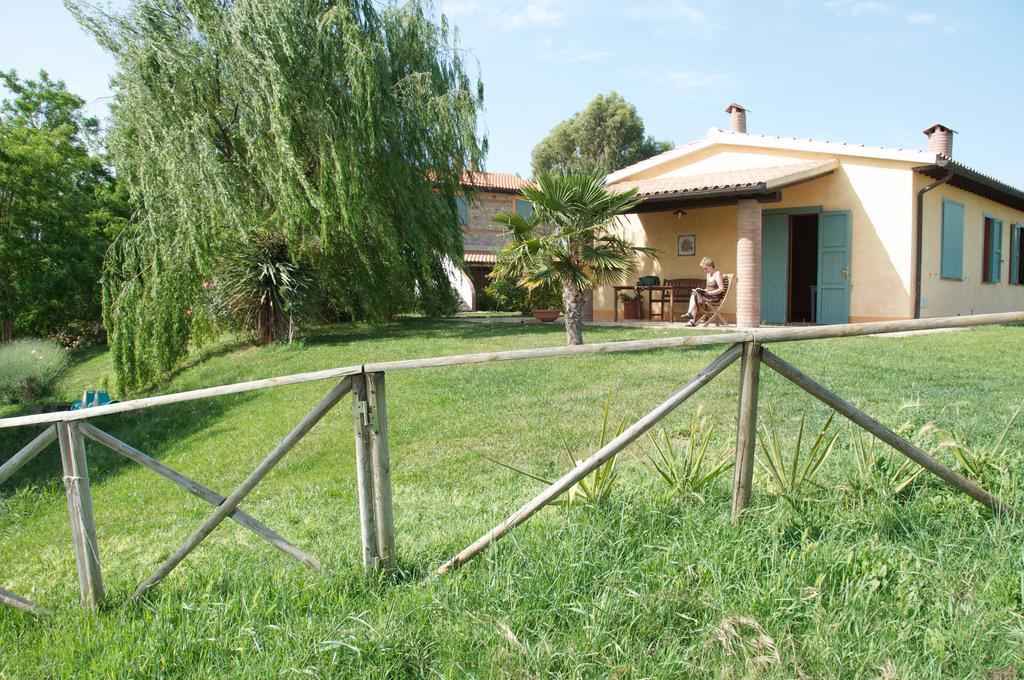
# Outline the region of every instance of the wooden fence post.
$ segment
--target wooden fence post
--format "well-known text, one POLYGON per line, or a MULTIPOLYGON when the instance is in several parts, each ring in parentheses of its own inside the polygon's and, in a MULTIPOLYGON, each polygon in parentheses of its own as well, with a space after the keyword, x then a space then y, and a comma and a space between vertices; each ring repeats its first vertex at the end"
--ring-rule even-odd
POLYGON ((345 377, 305 416, 257 466, 235 490, 217 506, 215 510, 175 553, 168 557, 162 565, 136 589, 132 599, 143 596, 164 578, 216 528, 220 523, 234 512, 240 504, 271 471, 280 461, 351 389, 352 382, 349 377, 345 377))
POLYGON ((975 482, 948 467, 896 433, 877 420, 834 393, 770 351, 765 349, 763 360, 767 366, 830 407, 869 433, 898 451, 954 488, 958 489, 994 511, 1014 515, 1018 512, 1000 498, 991 494, 975 482))
POLYGON ((7 480, 19 469, 31 460, 57 438, 55 426, 50 425, 28 444, 8 459, 0 468, 0 484, 7 480))
POLYGON ((28 600, 6 590, 0 589, 0 605, 4 605, 22 611, 34 614, 44 613, 44 611, 34 603, 28 600))
MULTIPOLYGON (((187 492, 206 501, 217 508, 227 499, 207 487, 183 475, 118 439, 86 422, 81 422, 80 428, 84 436, 162 476, 187 492)), ((240 509, 235 509, 228 517, 296 560, 315 570, 320 570, 320 565, 318 561, 240 509)))
POLYGON ((374 505, 378 553, 381 568, 392 573, 396 568, 395 542, 388 432, 388 418, 384 372, 369 373, 370 420, 372 441, 372 454, 374 505))
POLYGON ((61 423, 56 424, 69 512, 70 524, 80 588, 81 601, 83 605, 94 609, 104 600, 104 593, 88 475, 85 443, 77 423, 61 423))
POLYGON ((632 425, 624 430, 591 456, 581 461, 571 470, 530 501, 437 569, 437 574, 442 575, 463 565, 549 504, 601 465, 616 455, 703 387, 735 361, 743 351, 741 344, 734 344, 679 390, 632 425))
POLYGON ((757 425, 757 411, 761 346, 754 342, 746 342, 743 346, 738 414, 732 507, 732 522, 738 524, 742 513, 749 503, 753 473, 757 425))
POLYGON ((368 381, 366 374, 359 374, 352 377, 353 412, 355 439, 355 457, 361 542, 361 558, 364 568, 371 572, 376 572, 379 565, 379 559, 376 522, 374 507, 373 435, 370 421, 372 408, 369 399, 368 381))

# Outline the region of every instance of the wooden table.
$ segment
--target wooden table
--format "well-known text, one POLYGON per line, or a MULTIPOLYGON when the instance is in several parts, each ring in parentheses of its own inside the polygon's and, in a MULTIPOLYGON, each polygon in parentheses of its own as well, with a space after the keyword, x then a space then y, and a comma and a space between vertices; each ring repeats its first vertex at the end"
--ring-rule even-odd
MULTIPOLYGON (((651 306, 651 292, 656 291, 669 292, 669 320, 674 322, 674 311, 675 289, 673 286, 660 285, 658 286, 646 286, 638 288, 635 286, 613 286, 614 303, 613 307, 614 311, 613 317, 615 322, 619 320, 618 316, 619 298, 620 291, 638 291, 641 295, 640 299, 639 312, 640 320, 644 320, 642 300, 642 294, 644 290, 648 291, 648 312, 647 319, 650 320, 651 306)), ((664 311, 662 302, 662 320, 664 320, 664 311)))

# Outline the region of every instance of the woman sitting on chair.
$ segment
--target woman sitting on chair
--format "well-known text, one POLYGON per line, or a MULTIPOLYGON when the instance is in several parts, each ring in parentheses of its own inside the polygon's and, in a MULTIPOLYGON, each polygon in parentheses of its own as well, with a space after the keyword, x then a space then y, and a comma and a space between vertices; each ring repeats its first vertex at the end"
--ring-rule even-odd
POLYGON ((722 300, 725 292, 725 287, 722 273, 716 269, 713 260, 705 256, 699 264, 706 274, 706 288, 694 288, 691 294, 687 313, 683 318, 691 327, 696 325, 696 314, 698 306, 705 302, 717 302, 722 300))

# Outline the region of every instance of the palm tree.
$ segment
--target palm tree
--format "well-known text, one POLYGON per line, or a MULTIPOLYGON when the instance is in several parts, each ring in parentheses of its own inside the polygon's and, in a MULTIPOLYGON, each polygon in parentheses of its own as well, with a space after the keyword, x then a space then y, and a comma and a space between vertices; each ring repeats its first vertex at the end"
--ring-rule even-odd
POLYGON ((492 219, 510 229, 512 240, 499 253, 492 277, 508 277, 531 289, 541 286, 562 287, 567 344, 582 344, 582 313, 585 291, 617 282, 637 272, 639 254, 654 255, 655 249, 634 245, 615 233, 616 218, 636 206, 635 189, 622 193, 612 193, 607 190, 602 173, 570 173, 563 175, 540 175, 533 184, 522 189, 523 196, 534 204, 533 214, 527 218, 516 214, 500 213, 492 219))

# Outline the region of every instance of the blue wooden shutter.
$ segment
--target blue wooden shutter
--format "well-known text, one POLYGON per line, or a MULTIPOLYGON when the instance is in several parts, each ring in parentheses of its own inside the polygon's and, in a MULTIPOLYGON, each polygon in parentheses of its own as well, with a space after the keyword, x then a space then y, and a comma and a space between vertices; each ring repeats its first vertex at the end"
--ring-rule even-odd
POLYGON ((1020 248, 1022 233, 1024 230, 1024 225, 1017 224, 1011 226, 1010 253, 1010 276, 1009 281, 1013 284, 1018 284, 1022 283, 1020 265, 1020 248))
POLYGON ((468 225, 468 214, 469 202, 466 196, 461 195, 456 197, 457 201, 458 215, 459 225, 468 225))
POLYGON ((531 202, 524 199, 517 199, 515 201, 515 206, 516 214, 526 220, 530 219, 533 213, 533 206, 531 202))
POLYGON ((963 244, 964 206, 956 202, 943 199, 942 208, 942 230, 940 274, 941 278, 963 279, 963 244))
POLYGON ((818 266, 816 323, 821 324, 842 324, 849 322, 850 298, 850 272, 852 241, 852 216, 849 210, 823 212, 819 219, 818 266))
POLYGON ((764 214, 762 221, 761 284, 761 314, 763 323, 782 324, 787 323, 788 301, 789 216, 785 214, 772 214, 764 214))
POLYGON ((997 283, 1001 281, 1001 255, 1002 233, 1003 222, 1001 220, 991 219, 991 231, 990 264, 989 268, 991 277, 991 281, 997 283))

